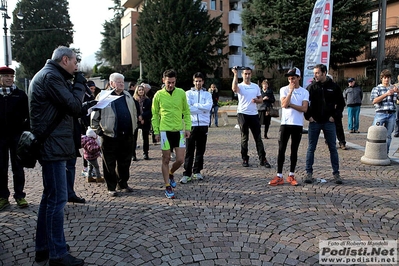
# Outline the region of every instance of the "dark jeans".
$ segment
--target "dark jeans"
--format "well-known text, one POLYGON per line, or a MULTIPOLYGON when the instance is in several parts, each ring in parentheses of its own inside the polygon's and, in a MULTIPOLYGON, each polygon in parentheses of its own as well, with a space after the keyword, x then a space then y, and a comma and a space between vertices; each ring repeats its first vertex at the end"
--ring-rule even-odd
POLYGON ((336 136, 338 140, 340 145, 346 145, 345 136, 342 122, 342 118, 336 118, 338 119, 334 119, 334 121, 336 129, 336 136))
POLYGON ((257 153, 260 161, 264 161, 266 157, 266 153, 264 147, 261 137, 261 129, 258 115, 249 115, 238 113, 237 116, 237 120, 240 127, 241 133, 241 155, 243 160, 249 160, 248 151, 249 130, 251 130, 254 139, 256 144, 257 153))
POLYGON ((183 174, 185 176, 191 176, 194 171, 194 174, 199 173, 203 169, 204 159, 204 155, 206 148, 207 137, 208 131, 208 126, 196 126, 191 129, 190 137, 186 139, 186 150, 184 166, 185 170, 183 174), (195 160, 194 157, 194 151, 195 153, 195 160), (193 164, 194 161, 194 166, 193 164))
POLYGON ((39 161, 42 166, 42 175, 44 188, 39 208, 36 233, 36 245, 35 250, 40 251, 49 250, 49 255, 50 259, 55 259, 64 257, 67 253, 66 244, 64 233, 64 210, 67 200, 67 188, 66 165, 66 161, 39 161))
POLYGON ((96 175, 97 178, 101 178, 101 174, 97 158, 96 159, 90 160, 88 161, 91 167, 91 170, 88 171, 88 175, 89 177, 92 176, 93 172, 94 171, 96 175))
POLYGON ((212 116, 214 116, 214 122, 215 126, 218 126, 218 105, 213 105, 215 106, 212 106, 210 114, 210 119, 209 126, 211 126, 212 120, 212 116))
POLYGON ((321 130, 323 130, 325 140, 328 146, 330 154, 330 159, 333 171, 333 174, 339 174, 339 159, 337 150, 336 145, 336 132, 335 123, 331 122, 321 123, 314 122, 310 122, 308 130, 308 146, 306 158, 306 173, 313 173, 314 155, 319 137, 321 130))
MULTIPOLYGON (((143 148, 143 154, 147 154, 148 156, 149 146, 149 138, 150 130, 142 129, 143 148)), ((136 129, 133 136, 133 152, 132 156, 136 156, 136 150, 137 144, 138 132, 139 128, 136 128, 136 129)))
POLYGON ((15 199, 25 198, 26 194, 23 192, 25 183, 25 176, 23 168, 19 163, 17 159, 16 153, 16 149, 18 141, 20 137, 19 135, 8 138, 0 138, 0 198, 8 199, 10 195, 10 192, 8 188, 8 171, 9 159, 11 159, 11 166, 13 174, 14 196, 15 199))
POLYGON ((280 133, 278 142, 279 144, 278 157, 277 161, 278 165, 277 169, 277 173, 282 173, 284 161, 285 161, 285 153, 290 136, 291 138, 291 148, 290 163, 291 161, 290 168, 290 172, 294 173, 296 167, 298 154, 298 150, 299 146, 302 136, 302 131, 303 127, 294 125, 281 125, 279 134, 280 133))
POLYGON ((75 158, 67 161, 66 162, 66 168, 67 186, 67 190, 68 198, 76 197, 76 194, 74 190, 74 185, 76 173, 76 164, 77 158, 75 158))
POLYGON ((396 112, 395 123, 394 130, 394 134, 399 134, 399 104, 398 106, 395 102, 396 112))
POLYGON ((107 185, 108 191, 115 191, 118 185, 120 189, 126 188, 128 186, 127 182, 130 176, 129 170, 131 163, 132 154, 133 148, 133 136, 126 135, 115 138, 104 136, 102 138, 102 146, 101 146, 103 157, 103 172, 107 185))
POLYGON ((265 116, 264 119, 265 130, 264 131, 264 136, 266 139, 268 131, 270 126, 271 120, 271 116, 265 116))

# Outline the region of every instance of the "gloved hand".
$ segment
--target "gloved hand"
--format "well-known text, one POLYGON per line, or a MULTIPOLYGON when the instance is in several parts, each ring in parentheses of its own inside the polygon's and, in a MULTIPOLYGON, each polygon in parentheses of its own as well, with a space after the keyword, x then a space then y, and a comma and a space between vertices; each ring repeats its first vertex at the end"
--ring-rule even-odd
POLYGON ((76 83, 80 83, 86 85, 86 83, 87 81, 82 72, 75 72, 74 75, 74 84, 76 83))
POLYGON ((81 110, 82 115, 83 115, 87 114, 88 110, 89 109, 93 106, 97 104, 98 101, 94 100, 90 101, 88 101, 83 103, 82 106, 82 112, 81 110))
POLYGON ((97 104, 99 102, 95 100, 90 100, 92 101, 87 101, 82 104, 82 107, 84 107, 88 109, 97 104))

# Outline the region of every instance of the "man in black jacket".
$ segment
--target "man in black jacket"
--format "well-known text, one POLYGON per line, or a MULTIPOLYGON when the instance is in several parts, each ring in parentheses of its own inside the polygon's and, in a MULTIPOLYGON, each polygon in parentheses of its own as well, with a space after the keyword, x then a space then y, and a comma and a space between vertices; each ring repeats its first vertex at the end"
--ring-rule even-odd
POLYGON ((16 152, 18 141, 23 131, 29 129, 29 119, 28 98, 24 91, 17 88, 14 84, 14 70, 8 67, 0 67, 0 125, 2 125, 3 130, 0 131, 0 211, 10 205, 9 200, 10 192, 8 188, 8 173, 9 159, 11 159, 12 173, 13 171, 14 198, 20 208, 28 207, 28 203, 25 199, 26 194, 24 193, 25 178, 23 167, 17 159, 16 152))
POLYGON ((44 189, 38 213, 36 236, 36 261, 40 262, 49 259, 49 265, 83 265, 85 261, 71 256, 68 252, 63 229, 64 219, 64 209, 67 199, 66 161, 76 158, 76 149, 73 138, 74 126, 74 118, 81 115, 83 97, 86 89, 85 85, 86 79, 80 74, 73 75, 77 68, 78 61, 75 52, 67 47, 61 46, 53 51, 52 59, 47 61, 45 65, 33 78, 29 88, 29 101, 31 129, 34 136, 40 136, 55 123, 56 127, 45 140, 40 149, 40 156, 39 161, 42 167, 42 174, 44 189), (73 87, 70 81, 74 76, 74 83, 73 87))
POLYGON ((307 183, 311 183, 314 181, 313 176, 313 171, 314 155, 321 130, 322 130, 329 149, 331 163, 333 170, 333 176, 336 184, 342 184, 342 180, 339 173, 339 159, 336 144, 336 130, 334 121, 342 115, 343 110, 345 103, 341 90, 337 84, 327 77, 327 67, 322 64, 318 64, 313 68, 314 80, 307 88, 309 92, 309 99, 310 105, 304 117, 309 121, 308 136, 308 146, 306 158, 306 168, 307 176, 304 182, 307 183))

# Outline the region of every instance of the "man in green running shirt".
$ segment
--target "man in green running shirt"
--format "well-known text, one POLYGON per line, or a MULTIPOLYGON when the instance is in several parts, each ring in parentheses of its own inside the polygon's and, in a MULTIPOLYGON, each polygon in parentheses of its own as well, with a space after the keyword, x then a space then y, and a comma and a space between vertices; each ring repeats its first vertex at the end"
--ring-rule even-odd
POLYGON ((176 81, 176 72, 173 70, 166 70, 163 74, 163 82, 165 86, 154 95, 152 106, 152 124, 156 141, 160 141, 162 152, 162 172, 165 184, 165 196, 168 198, 175 198, 175 196, 172 188, 176 188, 176 183, 173 175, 175 171, 179 169, 184 162, 185 148, 185 141, 190 135, 191 126, 190 111, 187 101, 185 91, 182 89, 175 87, 176 81), (176 154, 176 159, 169 170, 169 166, 171 149, 174 149, 176 154))

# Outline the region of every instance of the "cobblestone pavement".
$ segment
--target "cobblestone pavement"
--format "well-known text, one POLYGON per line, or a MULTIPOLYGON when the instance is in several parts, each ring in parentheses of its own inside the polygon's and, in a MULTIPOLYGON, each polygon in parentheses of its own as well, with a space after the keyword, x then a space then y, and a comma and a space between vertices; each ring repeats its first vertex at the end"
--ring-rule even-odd
MULTIPOLYGON (((397 240, 399 224, 398 157, 393 156, 391 166, 372 166, 361 164, 360 159, 364 154, 367 128, 371 125, 373 112, 362 109, 360 134, 346 134, 349 150, 339 150, 341 175, 344 179, 344 185, 337 185, 333 182, 328 150, 323 140, 319 142, 315 156, 314 177, 325 178, 329 182, 321 184, 304 184, 294 187, 287 184, 276 187, 266 185, 275 174, 277 150, 278 120, 273 119, 269 135, 272 139, 264 140, 268 158, 273 169, 261 168, 257 159, 254 142, 250 137, 250 168, 241 167, 239 144, 241 132, 234 128, 237 119, 229 117, 230 126, 210 128, 204 170, 205 180, 178 185, 175 191, 177 199, 165 199, 160 171, 160 146, 151 146, 149 162, 140 158, 138 162, 132 162, 130 184, 135 191, 115 198, 108 197, 105 185, 88 183, 79 175, 82 168, 80 159, 77 167, 76 192, 87 199, 87 204, 67 204, 65 211, 65 234, 73 255, 84 259, 87 265, 318 265, 318 240, 397 240)), ((33 169, 26 170, 26 197, 30 204, 29 208, 19 210, 13 200, 10 207, 0 212, 0 265, 37 265, 34 261, 34 241, 38 207, 42 187, 40 165, 33 169)), ((296 174, 299 180, 305 175, 305 161, 308 135, 303 135, 296 174)), ((288 176, 289 150, 287 152, 283 175, 288 176)), ((178 180, 182 175, 182 168, 175 175, 178 180)), ((396 138, 392 144, 397 149, 398 143, 396 138)))

